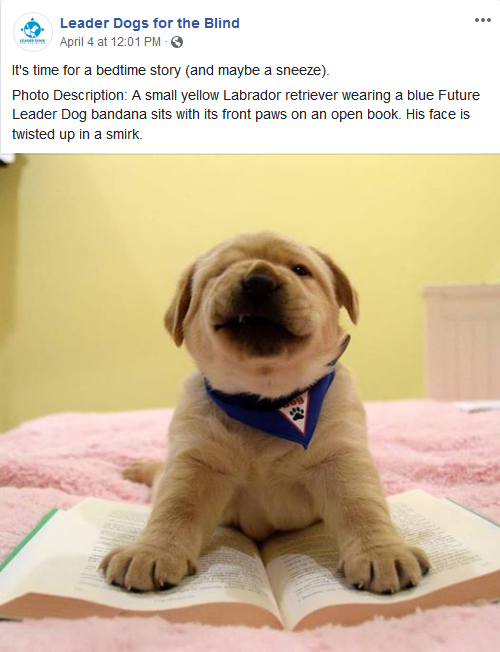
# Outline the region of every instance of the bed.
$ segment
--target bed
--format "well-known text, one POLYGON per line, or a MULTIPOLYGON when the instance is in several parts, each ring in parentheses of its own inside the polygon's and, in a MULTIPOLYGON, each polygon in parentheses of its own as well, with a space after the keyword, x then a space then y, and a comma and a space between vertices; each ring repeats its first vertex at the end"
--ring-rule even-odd
MULTIPOLYGON (((377 619, 354 627, 329 626, 302 633, 291 633, 262 629, 171 624, 158 617, 148 618, 85 619, 77 621, 50 620, 0 623, 0 651, 11 652, 45 649, 54 652, 82 652, 90 650, 117 652, 185 650, 191 652, 231 649, 245 651, 285 649, 289 652, 338 650, 361 651, 404 650, 408 652, 442 650, 467 651, 500 649, 500 604, 476 604, 462 607, 444 607, 394 620, 377 619)), ((164 457, 170 410, 143 411, 97 414, 68 413, 49 416, 28 422, 0 436, 0 559, 4 558, 52 507, 68 508, 87 496, 138 502, 148 502, 149 488, 123 480, 119 472, 126 464, 139 459, 164 457)), ((437 496, 447 496, 500 522, 500 411, 465 413, 452 404, 425 400, 367 403, 371 449, 378 464, 386 493, 391 494, 414 488, 421 488, 437 496)))

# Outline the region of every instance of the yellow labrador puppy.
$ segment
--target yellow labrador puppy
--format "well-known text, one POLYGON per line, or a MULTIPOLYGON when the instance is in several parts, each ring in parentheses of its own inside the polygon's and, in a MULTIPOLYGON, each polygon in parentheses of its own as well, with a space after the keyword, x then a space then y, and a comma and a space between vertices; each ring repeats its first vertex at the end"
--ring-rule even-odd
POLYGON ((286 238, 265 232, 238 236, 208 251, 185 271, 164 322, 179 347, 184 340, 199 370, 188 379, 170 427, 168 459, 164 465, 153 462, 135 464, 124 473, 127 478, 155 485, 153 510, 145 530, 134 544, 114 549, 101 563, 109 582, 133 591, 149 591, 170 588, 195 571, 197 561, 218 524, 234 525, 254 539, 264 539, 276 531, 304 528, 322 519, 337 537, 341 570, 354 587, 387 594, 416 585, 430 565, 424 552, 404 541, 391 522, 376 468, 368 450, 364 409, 349 371, 337 362, 348 341, 339 327, 339 311, 345 307, 353 323, 358 320, 357 296, 344 272, 327 255, 286 238))

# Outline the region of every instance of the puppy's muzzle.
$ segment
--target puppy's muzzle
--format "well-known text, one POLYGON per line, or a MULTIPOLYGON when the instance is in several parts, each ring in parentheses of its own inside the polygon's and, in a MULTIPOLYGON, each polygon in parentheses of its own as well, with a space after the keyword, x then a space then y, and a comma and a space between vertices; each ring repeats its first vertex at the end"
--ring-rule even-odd
POLYGON ((252 306, 257 307, 266 302, 274 292, 278 289, 279 285, 276 279, 271 274, 261 271, 253 271, 242 279, 242 287, 245 298, 247 299, 252 306))

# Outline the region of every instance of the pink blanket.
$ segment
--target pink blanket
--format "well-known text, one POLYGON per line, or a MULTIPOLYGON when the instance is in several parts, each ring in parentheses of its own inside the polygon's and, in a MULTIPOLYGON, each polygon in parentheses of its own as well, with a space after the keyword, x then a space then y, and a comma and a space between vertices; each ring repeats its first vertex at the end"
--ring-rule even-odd
MULTIPOLYGON (((243 628, 169 624, 160 618, 102 620, 95 618, 69 622, 60 620, 28 621, 21 623, 0 622, 0 651, 11 652, 46 649, 52 652, 121 651, 163 651, 184 649, 188 652, 207 652, 223 649, 288 651, 364 650, 383 651, 393 648, 407 652, 447 650, 464 651, 500 649, 500 605, 444 607, 394 620, 376 620, 351 628, 332 626, 300 634, 243 628)), ((122 480, 120 469, 132 460, 164 457, 165 435, 171 414, 169 409, 113 414, 62 414, 31 421, 0 437, 0 559, 6 556, 51 507, 67 508, 88 495, 140 502, 148 501, 148 488, 122 480)), ((419 487, 437 496, 448 496, 500 522, 500 412, 466 414, 451 405, 425 401, 400 401, 367 404, 372 451, 378 463, 387 494, 419 487)))

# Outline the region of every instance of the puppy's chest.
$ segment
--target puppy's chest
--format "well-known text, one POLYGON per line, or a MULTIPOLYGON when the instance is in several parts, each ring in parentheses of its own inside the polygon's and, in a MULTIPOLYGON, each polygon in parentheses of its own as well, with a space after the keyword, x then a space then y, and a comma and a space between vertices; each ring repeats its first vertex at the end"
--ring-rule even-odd
POLYGON ((275 531, 302 528, 318 520, 318 512, 312 495, 307 486, 307 478, 304 474, 300 460, 301 450, 293 450, 285 454, 262 454, 254 456, 239 484, 227 511, 225 521, 240 527, 247 535, 257 539, 265 538, 275 531))
POLYGON ((311 465, 318 457, 315 444, 307 451, 299 444, 276 438, 268 434, 264 434, 252 429, 243 427, 231 434, 237 438, 240 446, 232 452, 245 461, 242 468, 240 465, 240 482, 241 486, 257 494, 262 494, 267 500, 276 495, 281 496, 282 490, 293 491, 295 487, 304 485, 309 474, 308 470, 311 465))

